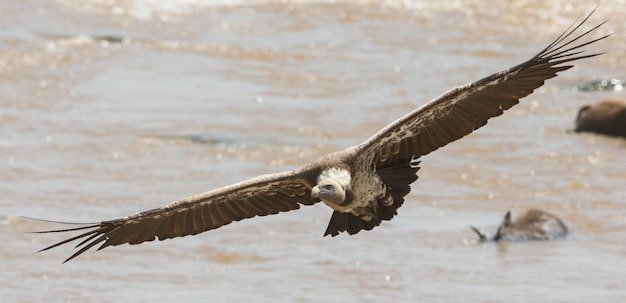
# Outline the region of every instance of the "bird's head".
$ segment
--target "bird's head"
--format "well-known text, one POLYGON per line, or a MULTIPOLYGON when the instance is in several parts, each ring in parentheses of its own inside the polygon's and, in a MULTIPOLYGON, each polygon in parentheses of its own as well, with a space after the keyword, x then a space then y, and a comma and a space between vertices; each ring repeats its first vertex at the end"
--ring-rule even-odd
POLYGON ((328 204, 328 203, 332 204, 339 205, 343 203, 346 197, 345 189, 343 188, 337 180, 331 178, 327 178, 322 180, 315 186, 311 190, 311 197, 316 201, 320 200, 328 204))

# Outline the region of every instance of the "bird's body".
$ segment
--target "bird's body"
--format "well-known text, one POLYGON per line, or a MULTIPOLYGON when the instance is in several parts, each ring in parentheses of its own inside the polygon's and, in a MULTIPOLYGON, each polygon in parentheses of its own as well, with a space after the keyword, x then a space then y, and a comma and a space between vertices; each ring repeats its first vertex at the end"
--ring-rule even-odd
POLYGON ((573 67, 564 63, 599 55, 595 54, 582 54, 581 48, 608 37, 608 35, 585 42, 579 40, 596 30, 602 23, 582 33, 574 34, 589 17, 581 22, 572 26, 541 52, 521 64, 466 85, 454 88, 388 125, 361 144, 324 156, 293 171, 266 175, 186 198, 166 206, 118 219, 72 228, 44 232, 86 231, 76 236, 43 249, 46 250, 79 239, 78 249, 66 262, 100 243, 99 249, 109 246, 124 244, 137 244, 156 239, 160 240, 198 234, 239 220, 298 209, 302 205, 309 205, 322 201, 334 210, 325 234, 335 236, 342 232, 353 234, 376 227, 384 220, 391 220, 409 192, 410 186, 417 178, 419 158, 467 135, 486 124, 488 119, 498 116, 560 72, 573 67))

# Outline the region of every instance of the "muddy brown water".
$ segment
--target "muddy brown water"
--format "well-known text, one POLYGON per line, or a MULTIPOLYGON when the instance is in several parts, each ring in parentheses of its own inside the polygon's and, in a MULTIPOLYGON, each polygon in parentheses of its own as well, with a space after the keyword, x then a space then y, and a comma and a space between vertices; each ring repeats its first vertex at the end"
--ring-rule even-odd
POLYGON ((95 222, 161 206, 187 196, 262 174, 293 169, 322 155, 361 142, 388 123, 447 90, 522 62, 544 47, 576 19, 596 7, 593 1, 384 1, 88 1, 64 0, 60 1, 9 1, 0 3, 0 185, 0 296, 3 302, 200 302, 503 302, 616 302, 626 300, 626 141, 589 134, 570 134, 578 107, 609 97, 625 97, 621 91, 590 93, 573 90, 577 85, 605 77, 624 78, 626 6, 622 1, 600 1, 590 24, 610 19, 600 33, 615 32, 612 38, 590 48, 607 54, 581 62, 472 135, 423 158, 418 181, 394 220, 355 236, 322 237, 332 210, 320 204, 289 213, 239 222, 197 236, 89 252, 63 266, 59 263, 73 252, 71 245, 38 254, 32 253, 65 237, 27 233, 62 226, 25 220, 21 216, 76 222, 95 222), (518 214, 529 208, 540 208, 560 216, 572 232, 564 241, 478 244, 469 225, 493 230, 507 209, 518 214))

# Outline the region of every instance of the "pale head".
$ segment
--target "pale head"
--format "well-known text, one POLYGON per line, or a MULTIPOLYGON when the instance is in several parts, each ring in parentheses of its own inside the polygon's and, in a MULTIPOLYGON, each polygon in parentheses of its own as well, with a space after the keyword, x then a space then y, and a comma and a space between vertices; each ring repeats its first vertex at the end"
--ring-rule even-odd
POLYGON ((314 199, 319 199, 323 201, 328 204, 340 205, 344 202, 345 198, 345 190, 336 179, 328 178, 320 181, 317 185, 312 188, 311 193, 311 197, 314 199))
POLYGON ((327 204, 336 205, 340 205, 346 200, 346 190, 350 190, 350 184, 351 178, 350 174, 347 170, 336 168, 330 168, 324 171, 317 177, 317 185, 312 188, 311 193, 311 197, 314 199, 319 199, 327 204))

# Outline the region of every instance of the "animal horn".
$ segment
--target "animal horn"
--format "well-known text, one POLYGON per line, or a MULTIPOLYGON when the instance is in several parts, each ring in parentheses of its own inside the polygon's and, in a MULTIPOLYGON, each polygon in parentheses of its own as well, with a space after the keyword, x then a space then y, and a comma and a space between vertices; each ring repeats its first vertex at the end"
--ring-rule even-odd
POLYGON ((475 227, 474 226, 470 226, 471 229, 479 236, 479 240, 482 242, 486 241, 487 239, 486 235, 481 231, 475 227))

